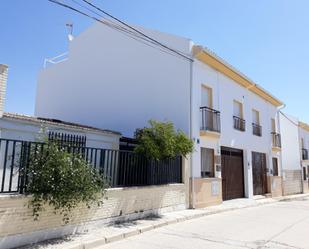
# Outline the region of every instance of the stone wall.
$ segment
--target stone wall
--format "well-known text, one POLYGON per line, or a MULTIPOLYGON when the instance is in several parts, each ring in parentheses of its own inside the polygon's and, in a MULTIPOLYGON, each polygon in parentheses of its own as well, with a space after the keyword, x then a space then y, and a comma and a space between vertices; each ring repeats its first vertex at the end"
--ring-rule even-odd
POLYGON ((302 193, 303 189, 302 184, 302 171, 300 170, 283 170, 283 195, 289 195, 302 193))
POLYGON ((76 232, 81 232, 89 226, 121 219, 135 219, 146 215, 182 209, 185 209, 185 184, 171 184, 169 185, 144 187, 122 188, 108 189, 107 194, 108 199, 104 200, 104 204, 100 207, 96 205, 90 209, 83 205, 76 209, 72 214, 70 224, 65 225, 62 220, 62 216, 54 214, 53 209, 49 207, 40 215, 39 221, 34 221, 32 214, 32 210, 28 208, 28 202, 30 198, 19 195, 13 196, 0 196, 0 248, 9 248, 43 240, 59 237, 76 232))
MULTIPOLYGON (((193 185, 194 197, 190 197, 195 199, 191 201, 195 202, 194 203, 194 208, 203 208, 209 206, 222 204, 222 182, 220 178, 194 178, 193 181, 193 185)), ((190 180, 192 181, 192 177, 190 180)), ((190 186, 192 186, 191 183, 190 186)))

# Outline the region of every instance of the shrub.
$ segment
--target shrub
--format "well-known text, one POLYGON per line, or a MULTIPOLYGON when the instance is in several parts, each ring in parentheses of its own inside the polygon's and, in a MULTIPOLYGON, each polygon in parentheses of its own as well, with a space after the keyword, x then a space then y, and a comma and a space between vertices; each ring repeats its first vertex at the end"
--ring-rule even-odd
POLYGON ((151 120, 150 119, 149 124, 150 127, 146 127, 142 129, 137 129, 135 133, 135 137, 139 143, 135 149, 135 152, 142 154, 149 159, 162 160, 167 159, 174 158, 179 155, 185 156, 193 151, 193 141, 188 138, 185 133, 180 130, 176 131, 172 122, 162 122, 151 120))
POLYGON ((39 145, 37 149, 32 149, 30 152, 29 164, 27 170, 27 176, 29 180, 26 186, 26 193, 32 195, 32 199, 28 205, 32 207, 35 220, 39 218, 40 212, 44 210, 44 203, 53 206, 55 213, 59 212, 63 217, 63 222, 68 223, 70 219, 70 212, 79 205, 83 203, 89 208, 95 203, 101 206, 107 183, 103 176, 101 175, 82 158, 81 155, 69 153, 58 145, 54 143, 48 143, 41 149, 39 145))

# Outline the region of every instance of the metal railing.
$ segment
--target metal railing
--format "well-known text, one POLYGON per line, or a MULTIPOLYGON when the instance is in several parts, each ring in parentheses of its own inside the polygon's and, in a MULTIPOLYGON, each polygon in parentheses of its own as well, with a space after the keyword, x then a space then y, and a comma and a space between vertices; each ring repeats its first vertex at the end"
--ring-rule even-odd
POLYGON ((279 133, 273 132, 271 133, 272 139, 272 146, 274 147, 281 148, 281 135, 279 133))
POLYGON ((212 109, 208 107, 200 107, 201 117, 201 130, 208 131, 212 131, 220 133, 221 132, 220 113, 219 111, 212 109))
POLYGON ((246 129, 246 122, 245 120, 240 118, 236 116, 233 116, 234 124, 234 129, 236 129, 240 131, 245 131, 246 129))
POLYGON ((261 138, 262 134, 262 126, 258 125, 259 124, 252 123, 253 133, 253 135, 260 136, 261 138))
MULTIPOLYGON (((95 148, 67 146, 66 145, 61 148, 63 148, 70 153, 79 155, 89 163, 89 165, 98 170, 102 175, 108 179, 110 187, 126 187, 137 186, 158 185, 174 183, 182 183, 182 156, 175 158, 162 161, 154 161, 148 160, 144 157, 131 151, 127 151, 95 148)), ((16 140, 0 139, 0 193, 24 193, 28 180, 28 174, 27 169, 31 160, 31 151, 36 151, 35 156, 39 156, 46 149, 48 145, 44 143, 16 140)))
POLYGON ((304 148, 302 148, 302 160, 308 160, 309 159, 308 150, 304 148))

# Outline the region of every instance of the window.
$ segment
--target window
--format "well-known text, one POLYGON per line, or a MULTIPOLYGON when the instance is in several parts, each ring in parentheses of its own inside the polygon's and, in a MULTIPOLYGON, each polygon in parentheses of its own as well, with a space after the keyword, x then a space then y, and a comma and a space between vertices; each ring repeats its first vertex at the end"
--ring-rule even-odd
POLYGON ((234 105, 233 103, 234 111, 234 116, 242 119, 243 117, 243 107, 242 103, 241 103, 238 101, 234 100, 234 105))
POLYGON ((253 109, 252 112, 252 122, 253 134, 257 136, 262 136, 262 127, 260 125, 260 116, 258 111, 253 109))
POLYGON ((278 158, 272 158, 273 170, 273 176, 278 176, 279 175, 278 168, 278 158))
POLYGON ((260 125, 260 117, 258 116, 260 116, 258 111, 253 109, 252 112, 252 119, 254 124, 259 125, 260 125))
POLYGON ((204 107, 212 108, 212 89, 203 85, 201 91, 201 106, 204 107))
POLYGON ((305 182, 307 180, 307 176, 306 167, 303 167, 303 178, 305 182))
POLYGON ((213 149, 205 148, 201 148, 201 176, 205 178, 208 177, 214 177, 214 151, 213 149))
POLYGON ((301 138, 301 144, 302 148, 305 148, 304 138, 301 138))
POLYGON ((271 121, 271 128, 273 133, 276 133, 276 124, 275 119, 272 118, 271 121))
POLYGON ((233 106, 234 112, 233 110, 234 115, 233 117, 234 125, 234 129, 241 131, 245 131, 246 129, 246 123, 244 119, 243 121, 243 107, 242 103, 238 102, 239 101, 234 100, 233 106))

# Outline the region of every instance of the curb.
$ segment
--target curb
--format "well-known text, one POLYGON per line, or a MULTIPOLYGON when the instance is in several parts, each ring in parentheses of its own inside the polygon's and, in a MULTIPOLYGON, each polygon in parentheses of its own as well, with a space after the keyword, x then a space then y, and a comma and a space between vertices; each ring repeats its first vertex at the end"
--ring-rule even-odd
POLYGON ((175 217, 169 217, 160 221, 147 225, 135 228, 121 233, 117 233, 97 239, 86 241, 81 242, 69 247, 64 247, 67 249, 94 249, 104 245, 110 243, 118 241, 134 236, 165 226, 182 222, 188 220, 193 220, 199 218, 231 211, 249 208, 262 206, 266 205, 280 202, 284 201, 303 200, 309 197, 309 194, 303 194, 300 196, 288 196, 282 197, 272 198, 268 201, 241 206, 237 207, 229 207, 217 210, 212 210, 198 209, 194 210, 199 213, 184 215, 179 215, 175 217))

